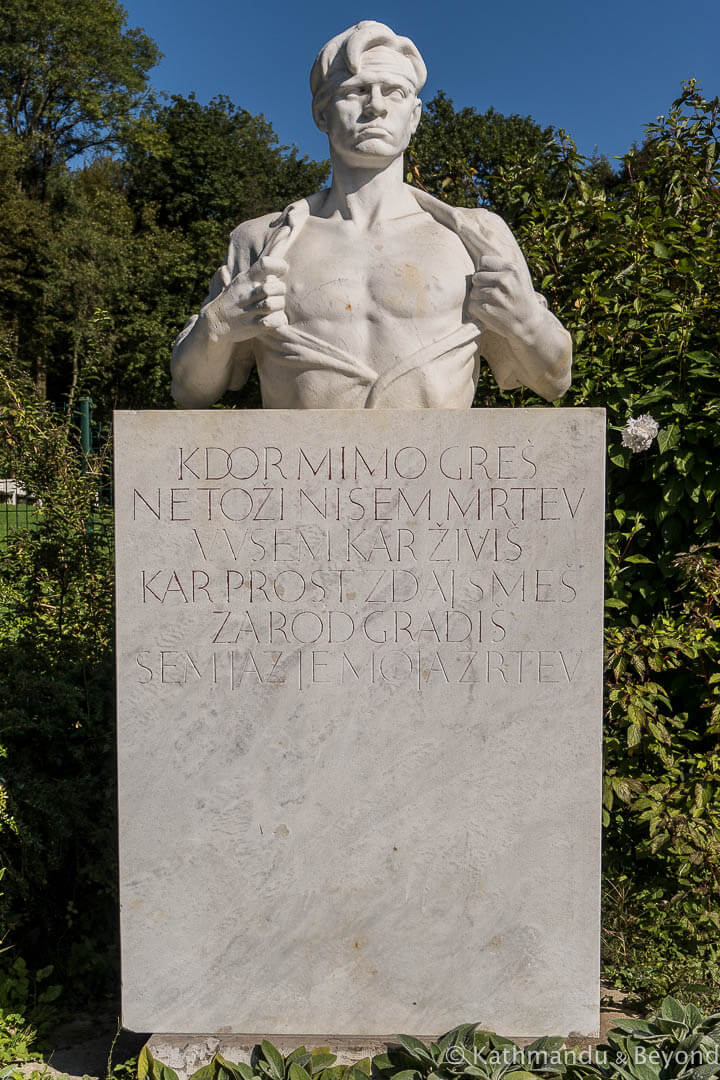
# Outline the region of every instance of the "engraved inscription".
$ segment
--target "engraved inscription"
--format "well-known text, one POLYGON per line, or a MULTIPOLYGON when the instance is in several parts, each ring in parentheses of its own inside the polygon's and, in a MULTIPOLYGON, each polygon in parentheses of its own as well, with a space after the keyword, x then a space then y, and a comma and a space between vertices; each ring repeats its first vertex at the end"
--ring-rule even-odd
POLYGON ((134 681, 141 687, 169 689, 197 682, 238 692, 289 684, 302 691, 348 686, 395 686, 418 693, 449 684, 472 684, 510 695, 518 687, 568 686, 583 676, 583 654, 575 638, 574 610, 583 603, 583 568, 573 548, 573 535, 587 511, 586 485, 563 476, 562 463, 546 461, 531 438, 494 444, 300 445, 290 448, 273 444, 186 445, 167 448, 151 482, 139 482, 122 495, 130 522, 157 542, 146 544, 131 587, 132 602, 152 615, 156 639, 136 642, 134 681))

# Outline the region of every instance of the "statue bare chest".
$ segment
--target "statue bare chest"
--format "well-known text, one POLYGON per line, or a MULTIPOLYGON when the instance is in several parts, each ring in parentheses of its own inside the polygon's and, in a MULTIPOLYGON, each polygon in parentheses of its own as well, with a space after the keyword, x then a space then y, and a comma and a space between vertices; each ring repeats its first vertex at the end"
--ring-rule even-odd
POLYGON ((374 324, 384 322, 386 329, 408 320, 443 324, 437 329, 444 332, 447 325, 460 323, 473 265, 464 247, 457 237, 426 214, 415 214, 383 225, 361 236, 349 222, 337 223, 311 218, 305 225, 288 254, 287 295, 286 308, 290 321, 316 329, 321 325, 344 324, 345 331, 353 338, 352 327, 369 329, 374 324))

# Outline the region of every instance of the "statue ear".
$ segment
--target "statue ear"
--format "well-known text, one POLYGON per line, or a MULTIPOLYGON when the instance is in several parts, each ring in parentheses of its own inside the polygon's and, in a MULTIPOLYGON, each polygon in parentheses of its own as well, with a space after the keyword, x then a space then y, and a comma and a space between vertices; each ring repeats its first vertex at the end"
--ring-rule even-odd
POLYGON ((413 112, 411 124, 411 131, 413 135, 416 131, 420 121, 422 113, 422 102, 419 96, 416 100, 413 112))
POLYGON ((319 109, 313 103, 312 110, 313 119, 318 129, 323 133, 327 133, 327 125, 325 119, 324 112, 319 109))

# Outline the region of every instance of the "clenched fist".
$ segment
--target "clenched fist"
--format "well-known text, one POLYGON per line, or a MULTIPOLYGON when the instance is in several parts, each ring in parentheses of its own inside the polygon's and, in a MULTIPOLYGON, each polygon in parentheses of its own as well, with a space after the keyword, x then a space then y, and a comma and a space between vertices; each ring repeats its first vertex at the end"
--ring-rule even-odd
POLYGON ((271 255, 263 255, 246 271, 238 274, 231 279, 225 266, 221 268, 223 291, 203 310, 213 323, 216 335, 230 334, 234 340, 241 341, 257 336, 259 327, 275 329, 288 323, 285 307, 286 284, 282 279, 289 267, 284 259, 271 255))
POLYGON ((467 305, 469 314, 484 326, 502 336, 527 341, 532 340, 542 320, 543 310, 535 293, 527 266, 522 262, 512 260, 503 254, 481 255, 478 260, 478 271, 473 275, 471 289, 467 305))

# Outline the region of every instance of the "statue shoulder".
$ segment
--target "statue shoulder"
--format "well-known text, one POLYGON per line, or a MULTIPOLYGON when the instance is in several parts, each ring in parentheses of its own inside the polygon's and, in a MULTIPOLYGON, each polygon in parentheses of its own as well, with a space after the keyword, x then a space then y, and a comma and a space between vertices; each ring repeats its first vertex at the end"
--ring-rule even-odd
POLYGON ((455 232, 464 240, 472 253, 478 243, 485 245, 495 242, 504 247, 514 248, 517 246, 511 231, 503 219, 495 213, 485 208, 468 208, 452 206, 419 189, 410 187, 409 189, 420 206, 439 222, 455 232))
POLYGON ((455 213, 467 223, 468 227, 505 239, 514 239, 512 232, 503 218, 498 214, 488 209, 482 207, 476 208, 467 208, 457 207, 455 213))
POLYGON ((230 235, 228 262, 233 275, 246 269, 256 261, 267 244, 276 228, 282 223, 282 211, 264 215, 260 217, 243 222, 236 227, 230 235))
POLYGON ((232 275, 245 270, 256 261, 272 241, 275 233, 282 228, 291 233, 301 229, 310 214, 317 211, 322 205, 327 196, 327 190, 323 189, 306 197, 301 198, 289 204, 280 212, 267 214, 263 216, 243 222, 231 233, 228 262, 232 275))

